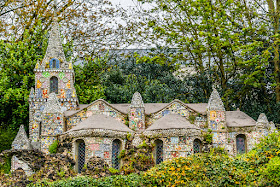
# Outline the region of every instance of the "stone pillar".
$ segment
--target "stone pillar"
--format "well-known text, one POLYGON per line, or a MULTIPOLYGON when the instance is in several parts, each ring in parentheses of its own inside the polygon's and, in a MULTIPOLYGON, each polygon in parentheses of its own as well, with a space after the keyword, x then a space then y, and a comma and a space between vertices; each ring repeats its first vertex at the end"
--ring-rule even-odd
POLYGON ((140 93, 139 92, 135 92, 132 98, 131 105, 130 104, 129 121, 129 128, 136 131, 141 131, 145 130, 145 109, 143 101, 140 93))
POLYGON ((45 107, 43 111, 41 131, 41 151, 45 153, 49 153, 49 146, 56 140, 58 135, 63 133, 64 125, 64 116, 63 111, 57 97, 56 97, 55 93, 51 93, 45 107))
POLYGON ((271 126, 265 114, 263 113, 261 113, 258 118, 258 119, 256 123, 256 130, 258 134, 259 138, 258 136, 258 141, 257 141, 258 143, 259 139, 268 135, 270 130, 271 126))
POLYGON ((216 147, 214 146, 226 147, 227 141, 227 133, 226 118, 226 114, 224 106, 219 94, 215 88, 213 88, 213 90, 209 99, 208 103, 207 112, 207 116, 208 128, 212 130, 213 136, 213 146, 216 147))

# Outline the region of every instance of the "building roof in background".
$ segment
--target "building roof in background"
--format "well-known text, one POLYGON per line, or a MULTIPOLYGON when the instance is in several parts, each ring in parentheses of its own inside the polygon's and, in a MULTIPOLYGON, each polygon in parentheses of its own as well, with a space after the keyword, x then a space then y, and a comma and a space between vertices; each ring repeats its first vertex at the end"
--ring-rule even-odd
POLYGON ((256 125, 256 121, 245 113, 237 110, 238 111, 226 111, 226 123, 228 127, 239 127, 254 126, 256 125))

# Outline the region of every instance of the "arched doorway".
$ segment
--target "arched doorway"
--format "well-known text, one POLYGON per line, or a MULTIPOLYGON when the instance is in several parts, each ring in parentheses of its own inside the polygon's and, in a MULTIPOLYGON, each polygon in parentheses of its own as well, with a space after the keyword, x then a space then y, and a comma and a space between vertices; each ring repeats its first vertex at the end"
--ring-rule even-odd
POLYGON ((244 134, 240 134, 236 136, 236 144, 237 154, 242 154, 246 152, 246 136, 244 134))
POLYGON ((120 152, 121 146, 121 141, 117 139, 115 139, 112 143, 112 167, 116 169, 119 169, 120 167, 120 161, 119 156, 118 158, 120 152))
POLYGON ((193 145, 194 155, 196 153, 200 153, 201 151, 202 146, 200 145, 202 145, 200 140, 199 139, 195 139, 193 143, 193 145))
POLYGON ((163 160, 163 141, 158 139, 158 140, 155 141, 156 146, 156 150, 155 157, 156 164, 160 164, 163 160))
POLYGON ((77 169, 78 173, 82 173, 81 172, 84 166, 85 162, 85 142, 82 140, 80 139, 76 141, 77 151, 77 169))

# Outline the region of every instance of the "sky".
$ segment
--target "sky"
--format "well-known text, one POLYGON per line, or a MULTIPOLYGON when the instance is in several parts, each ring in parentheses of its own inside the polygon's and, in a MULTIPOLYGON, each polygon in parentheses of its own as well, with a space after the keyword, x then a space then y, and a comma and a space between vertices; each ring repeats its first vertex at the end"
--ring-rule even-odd
POLYGON ((135 2, 138 0, 111 0, 111 2, 115 5, 119 5, 119 3, 122 7, 126 8, 125 7, 135 6, 135 2))

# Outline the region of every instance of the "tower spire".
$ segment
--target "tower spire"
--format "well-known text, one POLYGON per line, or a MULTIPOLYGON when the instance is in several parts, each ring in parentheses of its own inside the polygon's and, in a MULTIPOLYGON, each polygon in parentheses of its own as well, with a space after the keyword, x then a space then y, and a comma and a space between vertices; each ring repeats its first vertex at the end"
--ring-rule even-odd
POLYGON ((55 0, 54 3, 54 10, 53 21, 49 34, 48 46, 43 60, 42 63, 43 68, 50 68, 51 59, 52 60, 58 60, 60 65, 59 68, 68 68, 68 65, 66 66, 64 65, 68 64, 69 64, 66 60, 62 45, 60 38, 60 34, 58 21, 57 14, 57 1, 55 0))

